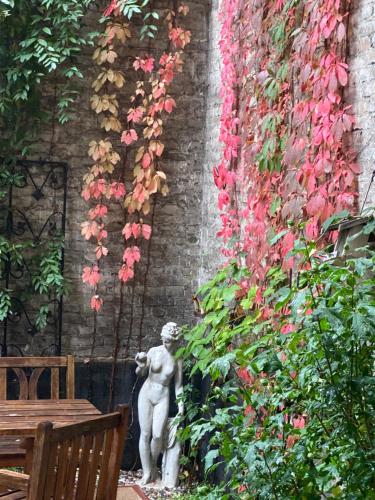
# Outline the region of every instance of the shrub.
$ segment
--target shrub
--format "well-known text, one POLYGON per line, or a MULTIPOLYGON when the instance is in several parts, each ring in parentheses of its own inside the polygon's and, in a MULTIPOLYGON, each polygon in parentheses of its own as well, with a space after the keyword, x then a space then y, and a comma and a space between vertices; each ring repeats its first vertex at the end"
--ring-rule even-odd
POLYGON ((182 352, 185 359, 193 359, 191 374, 199 373, 210 380, 204 403, 186 400, 188 424, 182 433, 183 439, 189 440, 191 457, 195 455, 203 442, 209 442, 204 461, 207 474, 221 464, 224 469, 222 485, 226 491, 220 498, 241 498, 318 499, 327 497, 348 498, 375 498, 374 449, 375 386, 374 379, 374 343, 375 321, 374 280, 373 274, 375 254, 369 250, 338 265, 335 259, 319 252, 314 244, 301 239, 296 242, 291 255, 300 262, 300 271, 290 284, 281 268, 270 269, 263 287, 249 287, 249 272, 234 261, 198 291, 204 316, 202 322, 186 334, 187 345, 182 352))

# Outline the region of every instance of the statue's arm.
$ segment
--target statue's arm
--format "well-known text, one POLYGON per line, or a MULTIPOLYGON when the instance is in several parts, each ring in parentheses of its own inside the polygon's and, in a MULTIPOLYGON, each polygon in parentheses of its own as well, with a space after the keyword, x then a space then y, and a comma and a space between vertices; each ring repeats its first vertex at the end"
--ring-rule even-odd
MULTIPOLYGON (((175 390, 176 398, 178 399, 182 396, 183 390, 183 363, 181 359, 180 359, 178 360, 177 361, 177 367, 175 375, 175 390)), ((183 415, 184 411, 184 405, 182 400, 180 399, 178 402, 178 413, 179 415, 183 415)))
POLYGON ((136 375, 144 376, 147 374, 149 366, 150 366, 150 358, 149 353, 140 352, 135 356, 135 360, 138 366, 137 365, 136 371, 136 375))

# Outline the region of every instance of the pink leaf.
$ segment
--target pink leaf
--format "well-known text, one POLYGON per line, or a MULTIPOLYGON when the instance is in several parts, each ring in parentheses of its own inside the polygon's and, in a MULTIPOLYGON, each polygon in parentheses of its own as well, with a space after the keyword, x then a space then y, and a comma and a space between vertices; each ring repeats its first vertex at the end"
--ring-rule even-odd
POLYGON ((171 113, 173 109, 176 105, 175 100, 172 98, 168 98, 167 100, 166 98, 164 105, 165 111, 168 111, 166 112, 171 113))
POLYGON ((151 236, 152 230, 151 226, 146 224, 142 224, 142 233, 143 237, 147 240, 149 240, 151 236))
POLYGON ((128 239, 132 236, 132 231, 131 224, 129 223, 127 223, 124 227, 122 231, 122 235, 123 234, 125 239, 127 240, 128 239))
POLYGON ((145 170, 146 169, 150 166, 151 162, 151 157, 149 153, 145 153, 145 154, 142 159, 142 166, 145 170))
POLYGON ((113 182, 110 187, 111 187, 111 192, 113 196, 117 199, 118 199, 124 196, 126 192, 125 187, 125 185, 121 182, 113 182))
POLYGON ((95 286, 99 283, 100 279, 100 271, 99 266, 95 265, 91 267, 86 266, 83 270, 82 278, 83 282, 88 284, 91 286, 95 286))
POLYGON ((336 68, 337 73, 337 77, 341 85, 344 86, 346 85, 348 81, 348 77, 346 69, 341 65, 339 63, 336 68))
POLYGON ((92 219, 94 219, 98 217, 101 218, 107 215, 108 210, 107 206, 100 204, 99 204, 94 207, 94 208, 89 210, 89 217, 92 219))
POLYGON ((92 310, 99 311, 103 304, 103 300, 98 296, 100 295, 94 295, 91 299, 90 306, 92 310))
POLYGON ((138 138, 137 132, 133 129, 129 129, 129 130, 124 131, 121 136, 121 142, 123 142, 127 145, 129 145, 133 142, 135 142, 138 138))
POLYGON ((118 276, 121 281, 126 282, 134 277, 134 271, 133 269, 128 267, 125 265, 123 265, 120 269, 118 273, 118 276))
POLYGON ((318 192, 318 194, 312 197, 311 197, 306 206, 307 211, 309 215, 319 215, 324 209, 325 205, 325 201, 324 197, 320 194, 318 192))
POLYGON ((342 22, 340 23, 339 24, 337 30, 337 38, 340 43, 345 37, 346 35, 346 31, 345 26, 342 22))
POLYGON ((140 251, 138 247, 137 246, 133 246, 125 249, 123 256, 123 261, 126 262, 127 266, 132 268, 133 267, 135 262, 139 262, 140 258, 140 251))
POLYGON ((138 238, 140 236, 141 232, 140 224, 134 223, 132 225, 132 233, 134 237, 134 238, 138 238))

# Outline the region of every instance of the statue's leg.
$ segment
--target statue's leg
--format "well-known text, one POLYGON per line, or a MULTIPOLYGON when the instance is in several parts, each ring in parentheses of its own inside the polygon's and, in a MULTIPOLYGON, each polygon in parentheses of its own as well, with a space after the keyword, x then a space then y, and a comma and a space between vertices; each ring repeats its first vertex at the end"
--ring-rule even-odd
POLYGON ((169 408, 169 397, 164 397, 154 408, 153 416, 152 431, 151 449, 152 471, 152 476, 155 481, 157 474, 157 461, 160 454, 162 450, 163 440, 166 425, 168 416, 169 408))
POLYGON ((152 467, 150 443, 151 437, 153 413, 153 406, 144 394, 140 394, 138 402, 138 414, 141 433, 139 443, 139 449, 142 466, 143 474, 141 482, 142 484, 146 484, 152 481, 152 467))

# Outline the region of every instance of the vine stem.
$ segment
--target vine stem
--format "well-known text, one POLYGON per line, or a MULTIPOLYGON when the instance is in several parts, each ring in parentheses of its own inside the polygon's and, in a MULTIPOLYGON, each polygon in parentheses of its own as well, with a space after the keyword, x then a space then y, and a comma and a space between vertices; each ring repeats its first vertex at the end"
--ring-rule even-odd
POLYGON ((120 348, 120 327, 121 319, 123 314, 124 298, 124 282, 121 281, 120 288, 119 305, 119 309, 118 314, 116 320, 114 331, 115 338, 113 351, 112 358, 112 362, 111 377, 109 391, 108 408, 108 412, 112 410, 114 388, 115 384, 115 378, 117 365, 118 355, 120 348))
POLYGON ((146 266, 143 283, 143 288, 141 308, 141 317, 139 326, 138 347, 139 351, 143 350, 142 349, 142 341, 143 337, 142 334, 145 312, 145 299, 147 287, 147 281, 151 263, 151 246, 153 234, 154 222, 156 207, 157 198, 155 196, 152 208, 151 219, 151 225, 152 229, 150 237, 148 241, 147 252, 147 257, 146 266))
POLYGON ((275 499, 278 500, 278 496, 275 490, 274 480, 273 477, 272 472, 270 468, 266 457, 266 453, 262 453, 263 456, 265 464, 269 473, 272 490, 273 494, 275 499))

